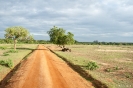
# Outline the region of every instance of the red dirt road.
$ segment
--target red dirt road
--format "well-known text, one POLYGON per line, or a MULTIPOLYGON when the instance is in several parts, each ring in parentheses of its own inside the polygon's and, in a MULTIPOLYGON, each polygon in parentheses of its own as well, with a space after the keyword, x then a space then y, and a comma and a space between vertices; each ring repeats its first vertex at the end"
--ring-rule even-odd
POLYGON ((27 60, 23 62, 22 63, 20 67, 14 74, 5 86, 4 84, 2 88, 93 88, 92 84, 91 83, 87 81, 83 78, 77 73, 70 68, 65 62, 60 59, 55 55, 48 50, 48 49, 41 45, 39 45, 37 50, 35 50, 27 60))

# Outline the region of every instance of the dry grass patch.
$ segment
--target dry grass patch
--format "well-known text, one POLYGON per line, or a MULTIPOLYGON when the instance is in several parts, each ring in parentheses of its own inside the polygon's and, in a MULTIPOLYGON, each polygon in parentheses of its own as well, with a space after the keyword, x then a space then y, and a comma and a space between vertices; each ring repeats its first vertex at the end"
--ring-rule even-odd
POLYGON ((10 58, 9 65, 11 67, 10 69, 7 65, 9 64, 5 63, 5 65, 0 65, 0 82, 15 66, 19 63, 20 63, 21 60, 25 58, 25 56, 29 54, 31 52, 33 52, 31 51, 37 47, 37 45, 33 44, 25 44, 27 45, 23 44, 17 44, 17 51, 16 53, 13 49, 13 45, 11 44, 0 44, 0 47, 7 47, 5 49, 1 50, 0 51, 0 61, 3 61, 8 62, 8 61, 10 58), (6 55, 7 54, 9 55, 6 55), (11 62, 13 63, 10 63, 11 62))
MULTIPOLYGON (((95 78, 101 81, 109 86, 109 88, 133 88, 133 81, 132 77, 133 71, 133 46, 115 46, 105 45, 101 46, 93 45, 72 45, 70 46, 66 46, 68 47, 73 51, 71 52, 64 52, 57 50, 54 49, 57 54, 61 55, 66 58, 67 58, 67 60, 75 64, 75 65, 79 65, 81 67, 95 78), (91 71, 86 69, 87 63, 90 61, 92 61, 97 63, 99 67, 98 69, 91 71), (108 71, 105 70, 109 69, 108 70, 108 71)), ((56 45, 55 47, 57 47, 56 45)))

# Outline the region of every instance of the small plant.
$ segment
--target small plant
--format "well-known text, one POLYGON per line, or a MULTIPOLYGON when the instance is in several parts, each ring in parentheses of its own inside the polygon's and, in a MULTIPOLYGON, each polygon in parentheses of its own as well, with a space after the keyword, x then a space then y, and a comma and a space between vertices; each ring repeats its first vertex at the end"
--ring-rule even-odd
POLYGON ((9 54, 5 52, 4 51, 3 56, 9 56, 9 54))
POLYGON ((111 72, 112 71, 111 68, 107 68, 105 71, 107 72, 111 72))
POLYGON ((13 63, 11 59, 7 59, 9 60, 0 60, 0 65, 2 65, 10 68, 13 67, 13 63))
POLYGON ((1 45, 0 49, 3 50, 7 49, 5 48, 7 47, 2 47, 1 45))
POLYGON ((115 70, 119 70, 119 67, 117 66, 113 68, 115 68, 115 70))
POLYGON ((89 61, 87 65, 87 69, 90 70, 94 70, 100 67, 94 62, 90 61, 89 61))
POLYGON ((132 73, 127 72, 124 74, 126 78, 132 78, 132 76, 133 78, 132 73))
POLYGON ((117 65, 116 67, 113 67, 105 69, 106 72, 113 72, 120 69, 117 65))
POLYGON ((12 49, 12 50, 7 51, 6 53, 18 53, 18 51, 12 49))

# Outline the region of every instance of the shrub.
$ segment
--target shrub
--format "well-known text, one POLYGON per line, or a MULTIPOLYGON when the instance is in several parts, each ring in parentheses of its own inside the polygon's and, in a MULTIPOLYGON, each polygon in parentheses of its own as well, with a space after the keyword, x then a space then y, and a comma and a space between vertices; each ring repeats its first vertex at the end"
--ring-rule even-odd
POLYGON ((117 65, 116 67, 113 67, 105 69, 106 72, 113 72, 120 69, 117 65))
POLYGON ((10 50, 5 53, 18 53, 18 51, 14 50, 10 50))
POLYGON ((89 61, 87 65, 87 69, 90 70, 94 70, 100 67, 94 62, 90 61, 89 61))
POLYGON ((1 45, 0 49, 3 50, 7 49, 5 48, 7 47, 2 47, 1 45))
POLYGON ((3 65, 10 68, 13 67, 13 63, 11 59, 7 59, 9 60, 0 60, 0 65, 3 65))
POLYGON ((4 51, 3 56, 9 56, 9 54, 5 52, 4 51))
POLYGON ((130 72, 125 72, 124 74, 126 78, 133 78, 133 74, 130 72))

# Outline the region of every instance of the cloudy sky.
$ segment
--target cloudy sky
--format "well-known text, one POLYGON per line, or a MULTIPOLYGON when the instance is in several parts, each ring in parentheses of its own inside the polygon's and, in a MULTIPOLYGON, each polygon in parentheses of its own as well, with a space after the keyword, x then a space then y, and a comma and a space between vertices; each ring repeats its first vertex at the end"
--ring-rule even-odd
POLYGON ((49 40, 49 35, 48 37, 47 31, 51 29, 54 25, 58 27, 63 28, 68 32, 68 31, 72 32, 75 36, 74 35, 75 40, 88 42, 86 41, 94 41, 94 40, 110 42, 133 42, 133 0, 0 0, 0 38, 4 38, 4 30, 9 27, 14 26, 22 26, 26 28, 30 31, 31 34, 33 34, 35 39, 49 40))

